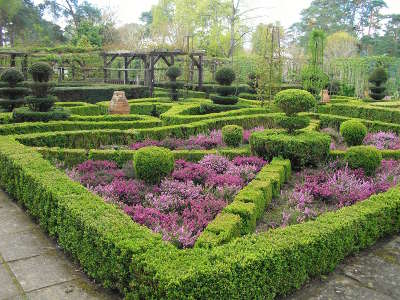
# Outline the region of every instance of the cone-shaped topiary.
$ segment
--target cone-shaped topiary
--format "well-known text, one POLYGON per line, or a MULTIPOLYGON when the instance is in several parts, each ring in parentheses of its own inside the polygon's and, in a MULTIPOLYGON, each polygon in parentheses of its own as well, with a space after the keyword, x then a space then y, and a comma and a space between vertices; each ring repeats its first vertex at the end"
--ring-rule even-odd
POLYGON ((215 89, 218 95, 214 94, 210 95, 211 100, 216 104, 229 105, 235 105, 238 101, 238 97, 235 96, 236 88, 231 86, 236 77, 235 73, 231 68, 227 67, 223 67, 217 71, 216 76, 216 81, 221 85, 215 89))
POLYGON ((10 87, 15 88, 18 83, 23 81, 24 79, 24 77, 22 73, 15 68, 9 68, 2 72, 0 78, 1 81, 7 82, 10 87))
POLYGON ((39 62, 32 64, 33 65, 29 68, 29 72, 32 76, 33 80, 36 82, 47 82, 50 80, 52 73, 52 69, 50 65, 44 62, 39 62))
POLYGON ((375 100, 381 100, 385 97, 386 93, 385 94, 386 89, 385 84, 387 82, 388 78, 388 74, 386 70, 382 67, 377 67, 372 73, 369 78, 370 86, 370 97, 375 100))
POLYGON ((23 81, 24 77, 21 72, 14 68, 9 68, 2 72, 0 76, 0 80, 7 83, 9 87, 0 88, 0 97, 4 99, 0 99, 0 106, 7 110, 7 111, 11 111, 15 108, 24 104, 25 102, 23 97, 29 93, 29 89, 22 87, 17 87, 17 84, 23 81))
POLYGON ((176 79, 182 75, 182 73, 180 69, 176 66, 171 66, 167 69, 166 74, 166 75, 170 80, 171 81, 167 84, 170 88, 170 96, 173 101, 177 101, 178 99, 178 89, 183 86, 182 85, 181 83, 176 82, 176 79))
POLYGON ((34 82, 31 86, 33 96, 25 97, 28 105, 32 111, 45 112, 50 110, 54 104, 57 99, 56 97, 48 95, 50 84, 47 82, 50 80, 52 73, 52 68, 47 63, 43 62, 38 62, 33 64, 29 69, 29 71, 33 78, 34 82))
POLYGON ((182 75, 181 69, 176 66, 171 66, 167 69, 166 74, 166 76, 172 81, 176 81, 176 79, 182 75))
POLYGON ((140 149, 135 152, 133 160, 133 165, 136 177, 148 183, 155 184, 159 183, 163 178, 171 174, 174 168, 174 158, 172 152, 168 149, 160 147, 145 147, 140 149))
POLYGON ((228 86, 232 84, 236 78, 235 72, 234 72, 232 68, 226 67, 222 67, 216 72, 216 76, 215 78, 218 84, 226 86, 228 86))

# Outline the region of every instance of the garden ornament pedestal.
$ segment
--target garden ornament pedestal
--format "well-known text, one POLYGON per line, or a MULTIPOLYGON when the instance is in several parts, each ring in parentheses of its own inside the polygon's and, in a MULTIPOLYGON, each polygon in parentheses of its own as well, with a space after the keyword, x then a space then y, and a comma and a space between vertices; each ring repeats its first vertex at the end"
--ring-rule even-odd
POLYGON ((126 97, 124 91, 114 91, 114 92, 113 96, 110 102, 109 111, 110 114, 118 114, 123 115, 130 114, 130 107, 126 97))
POLYGON ((330 98, 329 91, 327 90, 322 90, 321 93, 321 102, 324 103, 330 103, 330 98))

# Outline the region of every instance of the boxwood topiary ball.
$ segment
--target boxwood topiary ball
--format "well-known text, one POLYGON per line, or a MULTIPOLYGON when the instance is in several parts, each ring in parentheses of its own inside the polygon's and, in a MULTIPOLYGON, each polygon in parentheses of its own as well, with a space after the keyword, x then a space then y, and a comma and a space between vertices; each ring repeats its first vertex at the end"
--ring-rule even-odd
POLYGON ((14 87, 18 84, 17 83, 24 81, 24 77, 22 73, 15 68, 9 68, 2 72, 0 76, 0 80, 8 83, 10 87, 14 87))
POLYGON ((222 136, 224 143, 228 146, 233 147, 237 147, 242 143, 243 137, 243 128, 239 126, 235 125, 227 125, 222 128, 222 136))
POLYGON ((340 127, 340 133, 343 137, 345 141, 348 146, 355 146, 360 145, 362 144, 364 139, 367 134, 367 128, 364 124, 357 120, 352 119, 347 121, 343 122, 340 127))
POLYGON ((289 116, 295 115, 296 113, 304 111, 308 111, 316 105, 316 101, 313 95, 305 90, 295 89, 288 89, 280 92, 276 95, 274 101, 280 108, 284 112, 289 116))
POLYGON ((167 69, 166 74, 166 76, 172 81, 174 81, 179 77, 183 74, 182 73, 180 69, 176 66, 171 66, 167 69))
POLYGON ((218 83, 218 84, 226 86, 228 86, 232 84, 236 77, 235 73, 232 68, 226 67, 222 67, 216 72, 216 76, 215 78, 218 83))
POLYGON ((345 159, 351 169, 363 169, 365 174, 368 176, 374 175, 376 170, 380 165, 382 160, 382 156, 380 152, 376 148, 372 146, 355 146, 357 147, 352 147, 346 152, 345 159))
POLYGON ((29 69, 29 73, 31 74, 34 81, 39 82, 48 82, 50 79, 53 71, 50 65, 44 62, 39 62, 32 64, 32 65, 29 69))
POLYGON ((168 149, 160 147, 152 147, 145 147, 140 149, 135 152, 133 160, 133 165, 135 173, 137 178, 151 184, 156 184, 160 182, 163 178, 171 174, 174 168, 174 158, 172 152, 168 149))
POLYGON ((283 128, 287 129, 290 134, 294 133, 297 130, 307 127, 310 123, 310 118, 309 118, 305 116, 294 116, 290 117, 286 116, 283 116, 278 122, 279 125, 283 128))

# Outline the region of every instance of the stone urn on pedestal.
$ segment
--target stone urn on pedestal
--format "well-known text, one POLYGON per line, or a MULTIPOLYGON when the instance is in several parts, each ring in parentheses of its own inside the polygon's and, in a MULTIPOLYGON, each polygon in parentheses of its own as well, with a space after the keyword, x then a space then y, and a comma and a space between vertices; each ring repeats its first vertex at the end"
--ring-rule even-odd
POLYGON ((330 102, 330 98, 329 91, 325 89, 326 90, 322 90, 321 93, 321 102, 325 104, 325 103, 329 103, 330 102))
POLYGON ((109 111, 110 114, 119 114, 123 115, 130 114, 130 107, 126 97, 124 91, 114 91, 114 92, 113 96, 110 102, 109 111))

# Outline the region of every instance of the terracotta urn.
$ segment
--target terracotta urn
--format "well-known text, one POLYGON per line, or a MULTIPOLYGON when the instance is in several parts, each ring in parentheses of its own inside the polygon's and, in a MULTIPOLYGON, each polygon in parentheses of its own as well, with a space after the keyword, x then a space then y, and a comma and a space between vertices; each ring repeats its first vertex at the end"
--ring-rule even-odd
POLYGON ((325 89, 326 90, 322 90, 321 93, 321 102, 324 103, 328 103, 330 102, 330 98, 329 91, 325 89))
POLYGON ((124 91, 114 91, 113 96, 110 102, 109 109, 109 113, 112 114, 119 114, 123 115, 130 114, 130 107, 126 97, 124 91))

